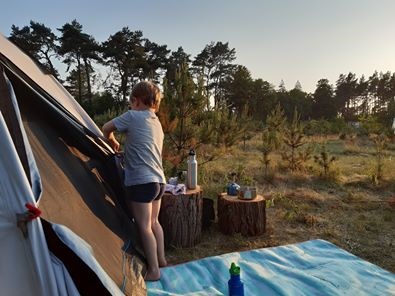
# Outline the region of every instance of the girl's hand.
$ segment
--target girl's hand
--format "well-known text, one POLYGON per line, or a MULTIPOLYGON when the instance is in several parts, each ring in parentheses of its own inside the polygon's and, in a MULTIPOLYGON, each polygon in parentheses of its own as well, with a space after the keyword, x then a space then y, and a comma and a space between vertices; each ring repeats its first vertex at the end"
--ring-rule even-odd
POLYGON ((115 137, 114 132, 117 129, 112 121, 110 121, 105 124, 104 124, 102 128, 103 136, 108 139, 109 143, 116 153, 117 152, 119 151, 120 145, 118 141, 117 141, 115 137))
POLYGON ((115 152, 119 152, 120 145, 118 141, 114 138, 116 137, 110 137, 109 140, 111 146, 114 150, 115 152))

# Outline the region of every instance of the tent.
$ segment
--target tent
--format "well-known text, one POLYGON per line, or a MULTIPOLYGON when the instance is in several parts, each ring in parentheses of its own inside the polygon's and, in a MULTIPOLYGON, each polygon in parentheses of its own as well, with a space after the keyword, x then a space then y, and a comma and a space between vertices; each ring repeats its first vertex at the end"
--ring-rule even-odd
POLYGON ((56 79, 44 73, 33 61, 0 33, 0 179, 0 285, 2 295, 146 295, 146 289, 142 274, 145 259, 141 255, 136 229, 122 202, 124 193, 118 158, 102 138, 101 131, 75 100, 56 79), (41 216, 34 220, 35 207, 41 211, 41 216))

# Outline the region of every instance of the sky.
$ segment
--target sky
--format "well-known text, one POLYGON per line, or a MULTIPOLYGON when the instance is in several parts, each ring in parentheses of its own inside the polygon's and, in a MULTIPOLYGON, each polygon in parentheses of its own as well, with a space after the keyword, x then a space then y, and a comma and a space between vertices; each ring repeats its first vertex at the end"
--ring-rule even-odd
POLYGON ((293 88, 298 80, 301 84, 302 89, 307 92, 314 92, 318 80, 325 78, 334 86, 340 74, 355 73, 359 79, 363 75, 367 78, 375 72, 395 72, 395 0, 219 0, 111 0, 41 0, 29 1, 14 0, 3 3, 0 13, 0 33, 8 37, 13 24, 21 28, 29 24, 30 20, 41 23, 50 28, 59 36, 57 29, 75 19, 83 26, 83 32, 91 35, 99 42, 107 40, 109 36, 126 27, 133 31, 141 30, 144 37, 160 45, 167 45, 169 50, 176 51, 180 46, 193 58, 211 42, 229 42, 229 48, 234 48, 236 52, 236 63, 247 67, 253 79, 260 78, 269 82, 277 89, 282 79, 288 90, 293 88))

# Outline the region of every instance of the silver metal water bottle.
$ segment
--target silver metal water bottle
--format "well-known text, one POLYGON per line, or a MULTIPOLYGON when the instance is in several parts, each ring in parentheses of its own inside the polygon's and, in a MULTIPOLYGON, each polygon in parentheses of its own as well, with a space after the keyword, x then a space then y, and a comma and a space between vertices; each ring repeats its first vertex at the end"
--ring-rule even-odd
POLYGON ((191 149, 188 156, 187 163, 187 188, 190 189, 195 189, 197 186, 197 163, 195 151, 192 149, 191 149))

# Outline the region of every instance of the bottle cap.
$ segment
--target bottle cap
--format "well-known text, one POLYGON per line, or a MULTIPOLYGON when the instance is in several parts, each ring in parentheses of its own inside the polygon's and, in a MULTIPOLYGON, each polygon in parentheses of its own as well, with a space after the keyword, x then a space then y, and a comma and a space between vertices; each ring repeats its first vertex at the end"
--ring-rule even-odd
POLYGON ((189 154, 190 155, 195 155, 195 153, 194 149, 190 149, 189 154))
POLYGON ((240 267, 238 266, 233 262, 232 261, 229 271, 231 275, 240 275, 240 267))

